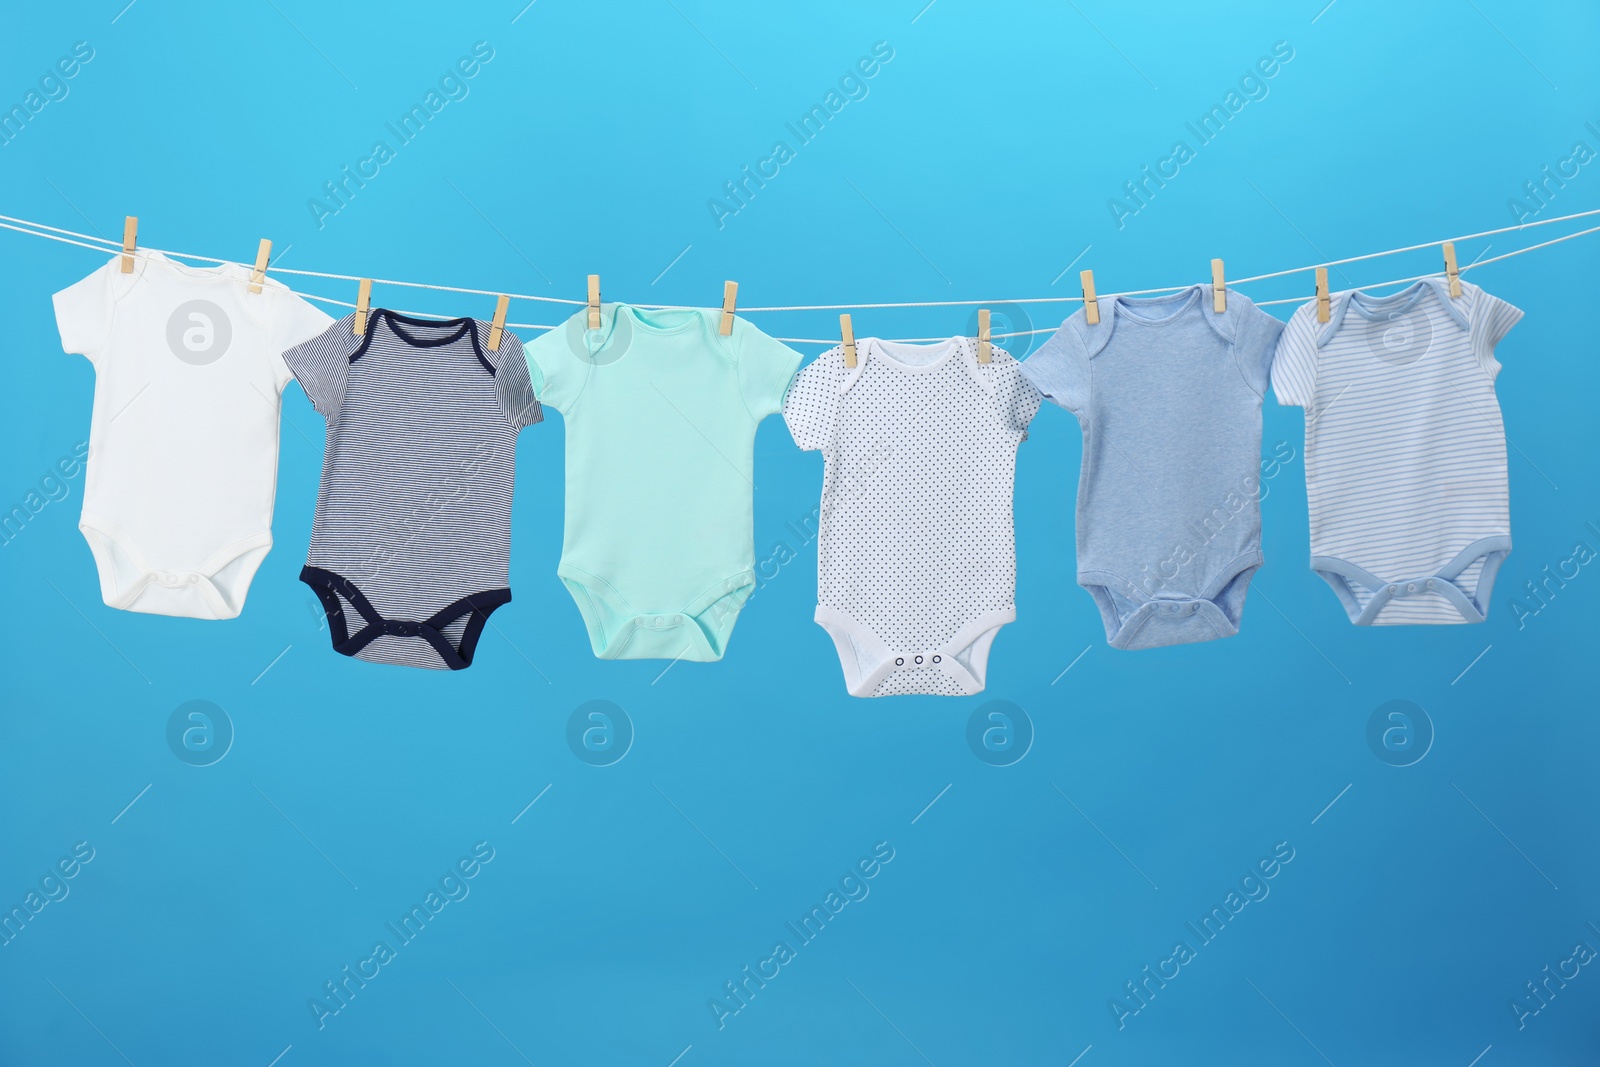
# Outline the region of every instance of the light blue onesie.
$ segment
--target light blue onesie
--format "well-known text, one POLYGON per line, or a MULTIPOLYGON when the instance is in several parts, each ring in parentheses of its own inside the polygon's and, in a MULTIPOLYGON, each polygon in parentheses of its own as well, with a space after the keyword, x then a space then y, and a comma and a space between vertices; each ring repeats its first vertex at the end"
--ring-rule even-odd
POLYGON ((1261 405, 1281 324, 1237 292, 1227 292, 1225 313, 1214 312, 1209 286, 1196 286, 1173 295, 1146 299, 1101 299, 1099 324, 1090 325, 1080 309, 1020 369, 1046 397, 1076 414, 1085 439, 1077 505, 1078 581, 1098 603, 1111 647, 1137 649, 1216 639, 1237 633, 1250 577, 1262 563, 1259 516, 1261 405))

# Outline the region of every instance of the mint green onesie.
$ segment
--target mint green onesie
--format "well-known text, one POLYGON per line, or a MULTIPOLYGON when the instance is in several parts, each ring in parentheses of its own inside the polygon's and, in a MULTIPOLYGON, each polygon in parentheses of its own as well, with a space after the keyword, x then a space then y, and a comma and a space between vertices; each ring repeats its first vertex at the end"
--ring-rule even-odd
POLYGON ((564 415, 566 442, 566 508, 563 552, 558 571, 587 627, 594 654, 601 659, 659 658, 713 661, 721 658, 741 607, 754 589, 753 510, 753 449, 758 421, 778 411, 801 356, 738 318, 729 337, 719 336, 720 311, 650 311, 609 303, 602 308, 602 328, 586 330, 587 309, 525 346, 532 382, 541 405, 564 415))

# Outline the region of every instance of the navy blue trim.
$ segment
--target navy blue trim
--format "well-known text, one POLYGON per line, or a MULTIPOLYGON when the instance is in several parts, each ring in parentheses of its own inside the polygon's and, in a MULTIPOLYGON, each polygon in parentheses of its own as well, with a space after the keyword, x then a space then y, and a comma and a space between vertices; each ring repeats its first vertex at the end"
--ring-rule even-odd
POLYGON ((353 658, 380 636, 419 638, 430 644, 450 670, 461 670, 471 665, 477 644, 492 612, 512 599, 508 588, 489 590, 459 598, 422 622, 384 619, 354 583, 331 571, 306 564, 298 577, 316 593, 324 606, 334 651, 353 658), (451 645, 442 630, 464 616, 469 616, 458 648, 451 645), (340 596, 355 608, 365 625, 353 635, 340 596))
POLYGON ((497 375, 497 368, 485 357, 480 340, 477 320, 470 318, 443 320, 431 320, 408 317, 381 307, 373 311, 363 338, 348 360, 353 363, 363 356, 375 338, 377 322, 384 322, 399 340, 410 347, 425 348, 437 347, 454 343, 464 336, 470 336, 475 357, 491 376, 497 375), (420 328, 457 328, 449 335, 433 340, 426 340, 407 333, 399 324, 420 328))

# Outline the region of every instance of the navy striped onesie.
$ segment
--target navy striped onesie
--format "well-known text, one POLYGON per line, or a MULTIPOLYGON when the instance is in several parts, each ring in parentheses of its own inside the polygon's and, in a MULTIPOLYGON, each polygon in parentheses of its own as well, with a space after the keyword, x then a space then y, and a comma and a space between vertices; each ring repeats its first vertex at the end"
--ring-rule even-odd
POLYGON ((497 351, 487 349, 488 324, 474 319, 419 320, 377 308, 362 337, 355 336, 351 314, 320 335, 284 353, 284 359, 328 426, 323 471, 308 559, 299 577, 316 592, 326 610, 335 651, 372 662, 455 670, 467 668, 491 611, 512 599, 508 586, 510 526, 517 433, 542 418, 518 338, 505 331, 497 351))

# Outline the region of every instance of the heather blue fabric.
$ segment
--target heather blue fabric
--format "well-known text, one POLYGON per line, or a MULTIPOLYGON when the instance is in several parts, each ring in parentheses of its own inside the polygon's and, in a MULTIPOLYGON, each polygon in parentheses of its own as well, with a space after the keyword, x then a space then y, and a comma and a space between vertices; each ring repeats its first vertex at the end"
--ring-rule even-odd
POLYGON ((1078 581, 1096 600, 1112 647, 1136 649, 1210 640, 1237 634, 1250 578, 1262 562, 1259 509, 1261 408, 1272 356, 1282 324, 1230 290, 1224 312, 1215 312, 1209 286, 1196 286, 1167 297, 1102 299, 1099 324, 1090 325, 1080 309, 1021 368, 1046 397, 1077 415, 1085 439, 1077 508, 1078 581))

